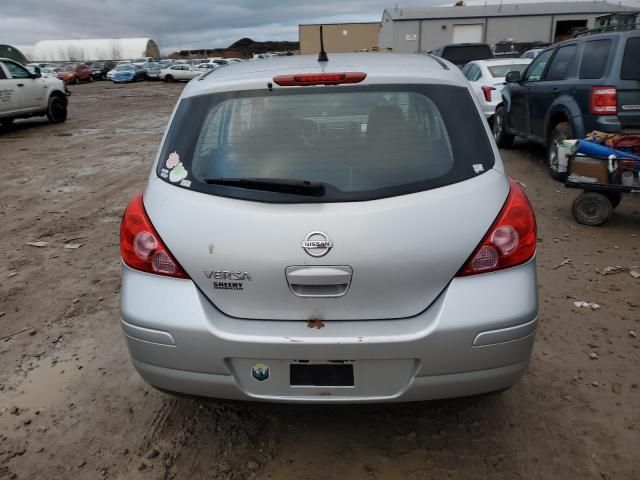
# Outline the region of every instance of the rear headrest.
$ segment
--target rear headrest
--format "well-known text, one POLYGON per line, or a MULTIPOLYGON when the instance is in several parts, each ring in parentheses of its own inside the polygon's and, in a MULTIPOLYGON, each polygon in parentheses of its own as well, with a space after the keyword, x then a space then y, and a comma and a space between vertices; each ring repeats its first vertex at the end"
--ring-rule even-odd
POLYGON ((399 107, 391 105, 382 106, 376 107, 370 111, 368 118, 367 131, 367 137, 393 134, 398 132, 398 128, 402 131, 406 126, 406 123, 403 112, 399 107))

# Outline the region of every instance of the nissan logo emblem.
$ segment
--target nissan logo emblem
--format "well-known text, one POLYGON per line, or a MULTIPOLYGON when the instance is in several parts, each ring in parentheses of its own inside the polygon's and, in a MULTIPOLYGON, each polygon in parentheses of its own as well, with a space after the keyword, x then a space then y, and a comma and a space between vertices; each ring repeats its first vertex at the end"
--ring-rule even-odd
POLYGON ((314 231, 307 235, 302 243, 302 247, 306 252, 308 254, 313 257, 321 257, 327 254, 333 246, 333 243, 326 233, 319 231, 314 231))

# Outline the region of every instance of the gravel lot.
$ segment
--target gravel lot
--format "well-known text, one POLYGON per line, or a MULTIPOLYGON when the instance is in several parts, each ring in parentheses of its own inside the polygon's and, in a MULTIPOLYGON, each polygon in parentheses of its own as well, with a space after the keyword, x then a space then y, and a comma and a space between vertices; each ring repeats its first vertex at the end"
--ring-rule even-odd
POLYGON ((142 189, 165 124, 183 85, 143 83, 123 86, 102 82, 72 87, 69 121, 53 126, 40 119, 18 122, 12 130, 0 130, 0 159, 5 172, 0 197, 0 478, 41 479, 202 479, 488 479, 640 479, 640 282, 627 272, 602 276, 605 267, 639 265, 640 205, 637 198, 625 198, 608 225, 596 229, 579 226, 572 219, 569 206, 576 193, 549 179, 540 161, 543 150, 526 144, 502 153, 510 175, 522 182, 538 214, 541 323, 530 371, 515 387, 498 395, 416 404, 376 406, 298 406, 224 402, 169 397, 145 385, 131 367, 118 322, 119 264, 118 229, 121 214, 129 198, 142 189), (600 304, 598 311, 573 306, 578 299, 600 304))

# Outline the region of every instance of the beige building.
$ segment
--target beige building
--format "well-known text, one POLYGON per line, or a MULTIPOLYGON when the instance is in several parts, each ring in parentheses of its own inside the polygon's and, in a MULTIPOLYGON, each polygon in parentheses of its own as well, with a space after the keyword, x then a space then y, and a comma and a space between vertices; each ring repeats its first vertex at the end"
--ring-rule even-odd
MULTIPOLYGON (((380 25, 379 21, 370 23, 353 23, 331 24, 323 24, 323 31, 325 50, 329 53, 354 52, 366 50, 370 51, 376 47, 377 49, 380 25)), ((304 24, 299 26, 300 54, 312 54, 320 52, 320 24, 304 24)))

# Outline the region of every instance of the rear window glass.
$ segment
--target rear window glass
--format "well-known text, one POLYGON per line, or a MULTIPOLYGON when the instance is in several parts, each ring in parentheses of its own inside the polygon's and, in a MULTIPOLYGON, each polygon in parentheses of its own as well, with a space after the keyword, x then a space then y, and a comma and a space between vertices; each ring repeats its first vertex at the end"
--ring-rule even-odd
POLYGON ((474 46, 453 46, 445 47, 443 52, 442 57, 457 65, 462 65, 474 60, 480 60, 492 58, 492 54, 490 48, 486 45, 476 45, 474 46))
POLYGON ((640 80, 640 37, 628 38, 625 48, 621 72, 621 79, 628 80, 640 80))
POLYGON ((529 63, 524 63, 520 64, 500 65, 487 67, 492 76, 498 78, 506 77, 507 73, 511 71, 517 71, 521 73, 528 67, 529 63))
POLYGON ((446 185, 473 177, 493 167, 494 159, 484 126, 471 97, 465 88, 442 85, 417 86, 308 87, 206 95, 181 100, 161 154, 157 172, 161 177, 187 188, 224 196, 271 202, 329 202, 367 200, 415 192, 446 185), (213 179, 247 179, 321 182, 326 192, 320 197, 252 190, 235 186, 208 184, 213 179), (171 170, 178 160, 182 163, 179 175, 171 170))
POLYGON ((589 41, 585 43, 579 74, 579 78, 584 79, 599 79, 604 75, 607 62, 610 54, 611 44, 611 39, 603 39, 599 40, 589 41))

